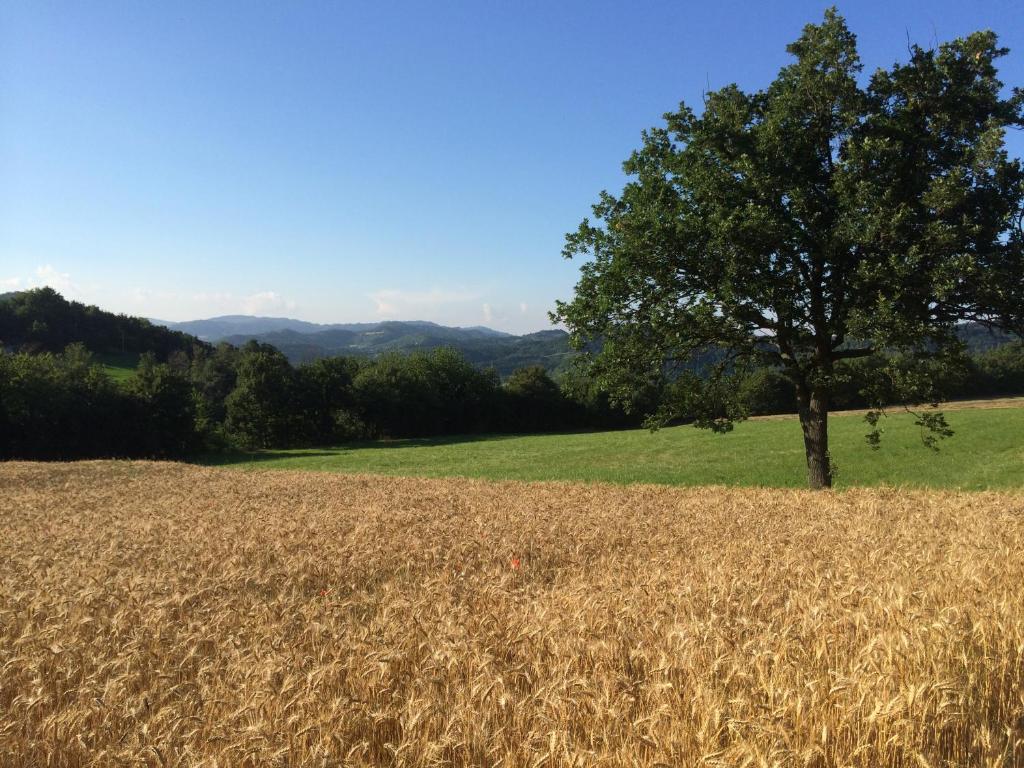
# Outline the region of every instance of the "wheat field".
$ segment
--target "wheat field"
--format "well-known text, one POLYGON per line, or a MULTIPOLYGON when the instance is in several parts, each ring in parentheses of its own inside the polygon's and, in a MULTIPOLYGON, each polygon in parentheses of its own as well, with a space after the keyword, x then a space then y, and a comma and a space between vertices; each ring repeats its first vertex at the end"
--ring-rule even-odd
POLYGON ((237 472, 164 463, 0 464, 0 766, 25 766, 1024 766, 1024 495, 853 490, 839 493, 411 479, 282 472, 237 472))

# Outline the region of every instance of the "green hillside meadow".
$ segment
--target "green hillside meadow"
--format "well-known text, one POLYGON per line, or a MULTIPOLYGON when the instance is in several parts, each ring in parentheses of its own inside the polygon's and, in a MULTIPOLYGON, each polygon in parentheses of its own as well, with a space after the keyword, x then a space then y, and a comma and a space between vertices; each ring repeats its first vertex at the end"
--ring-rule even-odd
MULTIPOLYGON (((488 436, 356 443, 332 448, 261 452, 209 457, 208 463, 230 465, 245 469, 290 469, 435 477, 458 476, 494 479, 563 480, 658 483, 677 485, 720 485, 805 487, 806 471, 800 427, 795 417, 740 422, 732 433, 720 435, 683 425, 652 433, 646 430, 527 436, 488 436)), ((881 448, 873 451, 864 441, 868 428, 860 415, 838 414, 829 421, 833 455, 838 471, 836 486, 868 486, 883 485, 972 489, 1024 487, 1024 406, 947 411, 947 420, 957 434, 941 443, 938 453, 923 446, 920 432, 909 415, 895 412, 883 420, 884 431, 881 448)))
POLYGON ((105 373, 119 383, 134 378, 139 356, 133 353, 100 353, 94 355, 94 359, 101 365, 105 373))

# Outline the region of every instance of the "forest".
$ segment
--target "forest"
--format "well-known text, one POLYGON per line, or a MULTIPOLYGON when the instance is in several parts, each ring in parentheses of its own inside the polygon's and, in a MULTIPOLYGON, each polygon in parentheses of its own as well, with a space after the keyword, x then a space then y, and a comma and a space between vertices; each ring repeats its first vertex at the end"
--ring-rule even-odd
MULTIPOLYGON (((520 368, 503 379, 494 370, 475 367, 453 348, 372 357, 338 356, 295 365, 277 348, 253 340, 239 347, 224 343, 215 346, 146 321, 67 301, 49 288, 9 295, 0 301, 0 325, 5 351, 0 357, 0 456, 7 458, 56 459, 115 457, 180 457, 225 450, 322 446, 360 440, 494 433, 540 433, 636 427, 670 403, 675 424, 707 418, 707 411, 687 410, 691 388, 703 386, 694 371, 651 378, 623 399, 588 373, 583 355, 571 369, 552 378, 539 364, 520 368), (139 354, 139 362, 132 375, 117 381, 99 363, 110 353, 139 354)), ((930 388, 947 400, 1024 394, 1024 345, 975 330, 965 334, 967 351, 952 375, 948 366, 938 368, 930 388)), ((796 411, 792 388, 779 369, 763 366, 735 374, 719 406, 740 417, 796 411)), ((836 409, 870 407, 891 397, 877 386, 892 377, 891 364, 871 356, 842 362, 834 401, 836 409)), ((929 376, 917 366, 904 375, 929 376)))

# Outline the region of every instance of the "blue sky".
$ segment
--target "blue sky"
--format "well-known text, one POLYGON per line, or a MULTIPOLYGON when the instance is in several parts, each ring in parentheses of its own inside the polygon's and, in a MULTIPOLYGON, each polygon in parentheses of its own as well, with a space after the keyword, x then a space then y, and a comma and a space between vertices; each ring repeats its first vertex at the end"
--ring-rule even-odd
MULTIPOLYGON (((746 89, 760 89, 786 62, 785 46, 827 6, 816 2, 366 2, 4 2, 0 2, 0 291, 47 283, 69 296, 113 310, 173 320, 233 313, 284 315, 320 322, 418 319, 523 332, 546 328, 554 299, 570 297, 579 265, 559 257, 564 234, 578 224, 601 189, 621 188, 620 163, 639 142, 639 134, 682 100, 699 105, 702 90, 736 82, 746 89)), ((1009 85, 1024 85, 1024 27, 1019 0, 891 0, 842 3, 868 71, 905 58, 907 39, 927 45, 986 27, 996 30, 1012 53, 1002 60, 1001 77, 1009 85)), ((1024 136, 1010 136, 1011 152, 1024 153, 1024 136)))

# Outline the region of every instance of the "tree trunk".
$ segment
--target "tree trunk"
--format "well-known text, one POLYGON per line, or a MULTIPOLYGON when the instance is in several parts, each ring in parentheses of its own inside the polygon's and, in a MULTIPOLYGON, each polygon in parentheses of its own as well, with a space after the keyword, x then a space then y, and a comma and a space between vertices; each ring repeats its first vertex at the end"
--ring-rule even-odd
POLYGON ((828 451, 828 392, 818 387, 809 392, 801 387, 798 391, 799 414, 805 445, 809 487, 814 490, 829 488, 833 485, 828 451))

